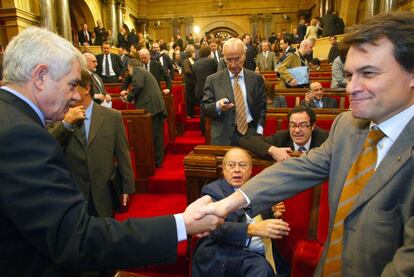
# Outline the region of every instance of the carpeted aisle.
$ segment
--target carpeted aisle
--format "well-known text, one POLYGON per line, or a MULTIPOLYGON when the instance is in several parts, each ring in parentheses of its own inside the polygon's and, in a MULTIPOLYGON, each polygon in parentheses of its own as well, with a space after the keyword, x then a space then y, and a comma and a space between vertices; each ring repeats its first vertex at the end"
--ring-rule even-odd
MULTIPOLYGON (((205 139, 201 135, 199 128, 199 118, 187 120, 184 135, 176 137, 176 141, 167 145, 165 159, 162 168, 157 168, 154 176, 150 177, 149 184, 149 193, 143 194, 137 194, 133 196, 129 210, 125 213, 117 214, 115 219, 122 220, 137 217, 147 217, 178 213, 184 211, 187 205, 185 183, 183 158, 197 145, 205 143, 205 139)), ((182 277, 187 276, 186 254, 187 242, 181 242, 178 247, 178 258, 176 264, 161 265, 131 270, 128 276, 157 277, 182 277)))

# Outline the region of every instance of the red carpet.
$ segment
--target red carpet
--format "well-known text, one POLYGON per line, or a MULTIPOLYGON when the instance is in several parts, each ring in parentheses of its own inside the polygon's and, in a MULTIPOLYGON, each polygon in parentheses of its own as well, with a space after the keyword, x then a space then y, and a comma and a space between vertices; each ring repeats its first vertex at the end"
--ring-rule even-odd
MULTIPOLYGON (((197 145, 205 143, 205 139, 201 135, 199 128, 199 118, 188 120, 186 126, 186 130, 183 136, 176 137, 176 141, 167 145, 165 159, 162 168, 156 169, 155 175, 149 178, 149 193, 145 194, 137 194, 132 197, 131 205, 126 213, 117 214, 115 219, 122 220, 130 218, 158 216, 183 212, 187 205, 183 158, 197 145)), ((183 277, 187 276, 188 265, 186 259, 187 242, 183 242, 178 244, 178 255, 176 264, 160 265, 136 269, 129 270, 134 276, 151 277, 183 277)))

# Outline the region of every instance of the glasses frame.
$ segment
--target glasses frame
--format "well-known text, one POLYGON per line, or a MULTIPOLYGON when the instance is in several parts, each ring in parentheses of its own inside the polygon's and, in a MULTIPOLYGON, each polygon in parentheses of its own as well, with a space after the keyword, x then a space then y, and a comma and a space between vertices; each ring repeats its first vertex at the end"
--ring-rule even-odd
POLYGON ((289 129, 294 130, 297 128, 299 128, 301 130, 305 130, 313 125, 309 122, 302 122, 298 124, 297 124, 293 122, 289 122, 288 125, 289 129))

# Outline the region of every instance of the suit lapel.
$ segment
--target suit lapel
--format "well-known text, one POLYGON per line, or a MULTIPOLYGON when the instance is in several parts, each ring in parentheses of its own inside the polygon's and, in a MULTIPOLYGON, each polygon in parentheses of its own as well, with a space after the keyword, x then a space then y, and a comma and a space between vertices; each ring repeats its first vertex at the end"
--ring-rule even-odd
POLYGON ((229 70, 223 70, 221 76, 221 83, 220 87, 224 88, 225 93, 225 97, 227 97, 230 101, 231 103, 235 103, 235 101, 232 84, 231 81, 228 71, 229 70))
POLYGON ((388 184, 388 182, 398 171, 411 157, 414 144, 413 138, 414 136, 414 118, 412 118, 398 138, 391 147, 386 155, 377 168, 371 179, 363 191, 357 199, 350 213, 351 214, 361 206, 367 202, 372 198, 388 184))
POLYGON ((93 104, 93 109, 91 117, 91 121, 88 139, 88 145, 92 143, 102 125, 104 121, 104 117, 100 106, 98 104, 94 103, 93 104))
POLYGON ((246 89, 247 101, 249 110, 251 113, 254 109, 254 107, 252 107, 253 101, 253 97, 252 93, 254 92, 253 88, 254 80, 254 75, 248 73, 247 70, 244 70, 244 76, 246 89))

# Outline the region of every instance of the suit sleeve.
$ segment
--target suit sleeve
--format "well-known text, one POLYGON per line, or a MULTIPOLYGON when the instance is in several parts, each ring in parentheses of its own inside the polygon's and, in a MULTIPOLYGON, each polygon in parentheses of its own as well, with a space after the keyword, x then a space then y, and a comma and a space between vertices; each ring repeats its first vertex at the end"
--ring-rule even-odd
POLYGON ((62 147, 64 149, 68 144, 72 136, 73 132, 65 128, 62 122, 60 121, 52 124, 48 125, 48 131, 58 142, 62 147))
POLYGON ((2 187, 0 191, 0 200, 2 213, 16 229, 17 235, 23 237, 25 242, 57 264, 76 270, 100 270, 108 268, 120 268, 141 266, 150 264, 170 262, 176 261, 177 235, 175 221, 173 216, 168 216, 143 219, 131 219, 122 223, 110 218, 103 218, 91 217, 87 214, 87 205, 67 167, 61 148, 51 136, 44 130, 31 124, 20 124, 0 132, 0 165, 8 164, 7 168, 0 166, 0 172, 2 187))
POLYGON ((123 193, 131 194, 135 192, 135 186, 130 154, 124 126, 120 112, 116 112, 115 135, 115 156, 117 160, 119 170, 122 176, 123 193))
MULTIPOLYGON (((215 230, 210 233, 211 238, 220 244, 230 245, 242 248, 246 246, 247 242, 247 228, 248 224, 244 222, 240 222, 240 218, 236 218, 236 213, 232 213, 226 218, 225 222, 221 225, 215 230)), ((220 188, 217 186, 213 187, 216 183, 212 183, 212 184, 204 186, 200 196, 209 195, 213 198, 213 201, 218 201, 226 197, 221 193, 219 193, 220 188)))
POLYGON ((262 136, 258 135, 247 135, 242 137, 239 141, 240 145, 245 148, 259 156, 263 158, 267 157, 267 153, 268 149, 273 145, 269 143, 267 139, 262 136))
POLYGON ((294 77, 288 72, 288 68, 291 68, 292 66, 293 60, 296 59, 296 54, 292 53, 288 53, 286 59, 279 65, 278 70, 279 73, 282 80, 280 81, 286 81, 284 82, 289 83, 294 77))
POLYGON ((167 72, 164 67, 160 64, 159 63, 159 67, 160 73, 163 79, 165 80, 167 88, 170 90, 171 90, 172 84, 171 77, 167 72))
POLYGON ((216 99, 215 93, 214 80, 215 79, 211 78, 213 76, 208 76, 204 87, 204 92, 203 96, 201 100, 201 109, 203 113, 207 116, 211 117, 215 117, 219 116, 219 114, 216 109, 216 102, 221 99, 216 99))
POLYGON ((258 124, 262 126, 263 127, 265 126, 266 118, 266 94, 264 81, 262 77, 260 75, 256 74, 257 75, 256 77, 258 81, 258 97, 256 105, 258 106, 259 115, 258 124))
POLYGON ((404 240, 402 245, 396 252, 391 262, 386 265, 381 275, 382 277, 395 276, 414 276, 414 216, 411 216, 407 222, 404 228, 404 240))

